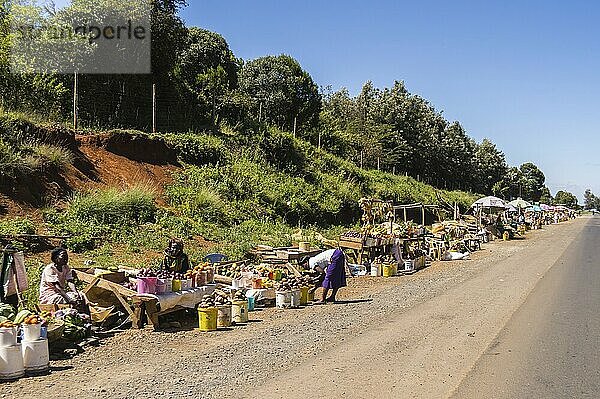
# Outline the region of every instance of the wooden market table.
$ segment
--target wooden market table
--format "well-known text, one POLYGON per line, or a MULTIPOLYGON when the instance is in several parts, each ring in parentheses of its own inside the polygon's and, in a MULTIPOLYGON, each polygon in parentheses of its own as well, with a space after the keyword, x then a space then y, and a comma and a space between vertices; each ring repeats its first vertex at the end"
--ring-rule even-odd
POLYGON ((127 313, 132 321, 132 328, 139 329, 144 328, 146 320, 155 330, 159 329, 159 316, 183 309, 192 307, 201 302, 202 297, 213 292, 216 286, 213 284, 173 293, 161 294, 139 294, 135 291, 129 289, 116 282, 108 280, 107 277, 116 280, 125 279, 124 274, 110 273, 94 275, 82 270, 74 270, 76 277, 87 284, 83 291, 85 295, 94 294, 92 302, 101 301, 101 306, 117 305, 123 308, 127 313))

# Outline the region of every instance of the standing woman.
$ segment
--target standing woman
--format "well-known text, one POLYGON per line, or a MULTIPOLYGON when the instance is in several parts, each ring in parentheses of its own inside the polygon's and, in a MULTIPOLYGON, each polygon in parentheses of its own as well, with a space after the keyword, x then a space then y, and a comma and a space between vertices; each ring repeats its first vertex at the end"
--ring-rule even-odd
POLYGON ((345 272, 346 258, 342 250, 338 248, 334 251, 326 271, 324 280, 322 284, 323 289, 322 298, 319 303, 335 302, 337 293, 339 289, 346 286, 346 276, 345 272), (327 297, 328 291, 332 289, 331 296, 327 297))

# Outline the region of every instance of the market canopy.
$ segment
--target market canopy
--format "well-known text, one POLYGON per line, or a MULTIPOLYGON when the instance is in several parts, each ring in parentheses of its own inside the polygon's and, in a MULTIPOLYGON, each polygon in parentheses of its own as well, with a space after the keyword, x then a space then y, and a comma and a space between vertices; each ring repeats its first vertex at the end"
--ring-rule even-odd
POLYGON ((550 211, 554 209, 552 206, 545 204, 541 204, 540 207, 543 211, 550 211))
POLYGON ((516 208, 524 209, 533 206, 521 198, 517 198, 517 199, 510 202, 509 204, 515 207, 516 208))
POLYGON ((498 208, 505 209, 506 207, 506 203, 501 199, 497 197, 492 196, 488 196, 480 199, 476 201, 472 204, 472 208, 498 208))
POLYGON ((527 209, 534 212, 541 212, 544 210, 540 207, 542 206, 535 205, 533 205, 527 209))
POLYGON ((507 204, 506 206, 506 210, 509 212, 515 213, 513 212, 518 212, 518 209, 512 205, 511 204, 507 204))

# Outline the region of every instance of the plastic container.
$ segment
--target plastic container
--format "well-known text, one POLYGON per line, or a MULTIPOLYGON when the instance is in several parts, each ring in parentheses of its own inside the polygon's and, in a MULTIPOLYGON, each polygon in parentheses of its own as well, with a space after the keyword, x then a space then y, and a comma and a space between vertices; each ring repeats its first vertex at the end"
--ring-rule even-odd
POLYGON ((276 281, 280 281, 282 278, 282 271, 278 269, 277 269, 273 271, 273 280, 276 281))
POLYGON ((10 346, 0 348, 0 380, 10 380, 22 377, 25 373, 21 344, 10 346))
POLYGON ((136 280, 138 280, 137 285, 137 290, 138 294, 155 294, 156 292, 156 287, 158 279, 155 277, 140 277, 136 280))
POLYGON ((383 265, 383 277, 390 277, 394 275, 393 272, 393 266, 391 265, 383 265))
POLYGON ((277 291, 276 294, 276 307, 279 308, 291 308, 292 295, 292 291, 277 291))
POLYGON ((164 294, 166 291, 166 284, 164 280, 162 279, 158 279, 156 286, 156 294, 164 294))
POLYGON ((214 268, 211 267, 207 269, 207 284, 213 284, 214 282, 215 272, 214 268))
POLYGON ((299 289, 293 289, 291 292, 291 306, 292 308, 296 308, 300 307, 301 301, 301 290, 299 289))
POLYGON ((185 279, 181 280, 181 290, 187 290, 191 288, 192 288, 192 286, 191 279, 185 279))
POLYGON ((304 306, 307 305, 308 305, 308 299, 309 287, 301 287, 300 292, 300 305, 304 306))
POLYGON ((172 288, 173 280, 172 278, 166 278, 168 279, 164 279, 165 289, 165 293, 169 293, 172 292, 172 288))
POLYGON ((223 305, 217 307, 217 327, 230 327, 232 323, 232 306, 230 305, 223 305))
POLYGON ((45 339, 41 339, 36 341, 26 341, 22 342, 22 349, 23 363, 25 371, 28 374, 46 372, 49 368, 49 358, 48 341, 45 339))
POLYGON ((232 318, 233 323, 248 323, 248 301, 233 301, 231 306, 232 318))
POLYGON ((22 339, 24 342, 31 341, 36 341, 40 339, 41 337, 41 323, 37 323, 39 324, 23 324, 22 323, 21 328, 23 332, 22 339))
POLYGON ((247 296, 248 310, 249 311, 254 311, 255 305, 255 298, 252 296, 248 297, 247 296))
POLYGON ((217 331, 217 316, 218 312, 216 307, 212 307, 210 308, 198 308, 199 326, 199 330, 207 332, 208 331, 217 331))
POLYGON ((380 270, 379 265, 376 264, 372 264, 371 267, 371 276, 375 277, 379 277, 381 275, 381 271, 380 270))
POLYGON ((196 274, 196 286, 199 287, 203 286, 207 284, 207 271, 200 271, 200 272, 196 274))
POLYGON ((182 280, 174 280, 176 279, 172 280, 172 292, 180 292, 182 289, 182 280))
POLYGON ((16 327, 2 327, 4 328, 0 328, 0 347, 6 347, 13 346, 17 344, 17 331, 16 327))
POLYGON ((315 299, 315 292, 309 289, 308 296, 308 302, 313 302, 315 299))

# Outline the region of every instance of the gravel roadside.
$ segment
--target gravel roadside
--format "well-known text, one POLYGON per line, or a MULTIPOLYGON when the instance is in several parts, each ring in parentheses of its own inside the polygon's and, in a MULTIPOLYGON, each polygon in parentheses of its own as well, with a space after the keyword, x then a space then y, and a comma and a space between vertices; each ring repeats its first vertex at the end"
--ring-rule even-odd
POLYGON ((331 349, 349 339, 377 326, 391 316, 426 301, 471 278, 482 270, 534 244, 539 240, 556 234, 565 225, 560 225, 529 233, 527 239, 507 242, 496 241, 485 245, 483 250, 472 254, 471 260, 452 262, 436 262, 429 267, 413 275, 386 279, 366 277, 350 279, 348 287, 340 292, 340 299, 349 301, 341 304, 314 306, 293 310, 266 309, 250 314, 253 321, 244 326, 234 327, 228 332, 202 333, 194 330, 170 332, 137 331, 131 330, 104 341, 99 347, 90 349, 71 360, 52 362, 53 372, 48 376, 28 378, 0 385, 0 397, 14 397, 29 398, 41 396, 68 398, 133 398, 144 397, 183 398, 191 397, 216 398, 239 397, 240 392, 247 392, 304 361, 331 349))

